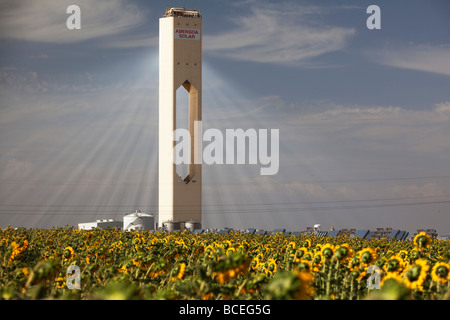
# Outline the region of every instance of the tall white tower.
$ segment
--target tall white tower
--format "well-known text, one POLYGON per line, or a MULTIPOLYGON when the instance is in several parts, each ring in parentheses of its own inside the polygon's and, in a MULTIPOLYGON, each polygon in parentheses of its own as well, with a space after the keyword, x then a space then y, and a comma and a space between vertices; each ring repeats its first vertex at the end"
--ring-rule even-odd
POLYGON ((168 8, 164 16, 159 21, 160 32, 159 37, 159 186, 159 211, 158 226, 162 226, 165 221, 194 221, 201 222, 202 214, 202 180, 201 161, 197 165, 193 159, 201 159, 201 147, 197 150, 196 146, 201 146, 201 132, 197 132, 195 122, 202 120, 201 102, 202 90, 202 19, 199 11, 179 8, 168 8), (187 176, 182 177, 177 174, 176 167, 174 163, 174 130, 176 129, 177 109, 176 92, 181 86, 189 93, 189 119, 188 128, 191 137, 190 146, 190 161, 187 176), (193 143, 196 138, 198 143, 193 143))

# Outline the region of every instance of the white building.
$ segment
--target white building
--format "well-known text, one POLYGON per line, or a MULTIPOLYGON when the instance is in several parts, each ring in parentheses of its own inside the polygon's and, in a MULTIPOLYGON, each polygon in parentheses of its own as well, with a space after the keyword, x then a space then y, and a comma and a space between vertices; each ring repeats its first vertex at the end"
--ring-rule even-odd
POLYGON ((78 225, 79 229, 86 230, 92 230, 97 228, 103 229, 112 228, 116 227, 122 230, 123 224, 121 221, 115 221, 112 219, 104 219, 102 220, 96 220, 95 222, 79 223, 78 225))
POLYGON ((145 213, 141 213, 140 210, 136 210, 136 212, 131 214, 125 215, 123 219, 123 230, 126 231, 134 230, 138 231, 149 230, 155 230, 154 225, 155 221, 154 220, 154 216, 145 213))

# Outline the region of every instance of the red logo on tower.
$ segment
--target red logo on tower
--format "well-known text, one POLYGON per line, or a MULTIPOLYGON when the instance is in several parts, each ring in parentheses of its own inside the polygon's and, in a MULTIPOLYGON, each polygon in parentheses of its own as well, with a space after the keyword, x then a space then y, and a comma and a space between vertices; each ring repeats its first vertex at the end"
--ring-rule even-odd
POLYGON ((200 30, 198 29, 186 29, 178 28, 176 29, 175 30, 175 39, 179 39, 196 40, 200 40, 200 30))

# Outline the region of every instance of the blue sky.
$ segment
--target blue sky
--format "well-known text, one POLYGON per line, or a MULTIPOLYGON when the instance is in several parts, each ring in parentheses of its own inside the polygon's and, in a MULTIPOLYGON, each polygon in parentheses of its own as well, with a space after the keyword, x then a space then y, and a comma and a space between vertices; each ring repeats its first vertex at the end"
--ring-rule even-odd
POLYGON ((259 176, 259 165, 238 165, 204 166, 204 226, 301 230, 318 222, 325 228, 359 228, 393 227, 413 232, 418 228, 433 228, 442 234, 450 234, 450 3, 444 0, 416 1, 148 1, 117 0, 101 1, 5 0, 0 6, 0 226, 46 227, 71 225, 103 218, 118 218, 136 209, 156 213, 158 198, 158 122, 158 21, 167 7, 198 8, 203 15, 203 124, 205 128, 280 129, 280 170, 276 176, 259 176), (381 30, 368 30, 366 7, 375 3, 381 7, 381 30), (81 7, 81 30, 68 30, 66 8, 73 3, 81 7))

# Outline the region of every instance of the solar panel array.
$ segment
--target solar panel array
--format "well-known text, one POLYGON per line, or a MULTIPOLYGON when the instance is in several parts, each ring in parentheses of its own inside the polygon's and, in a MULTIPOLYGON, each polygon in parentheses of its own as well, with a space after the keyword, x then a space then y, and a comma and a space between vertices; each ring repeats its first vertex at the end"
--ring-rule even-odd
POLYGON ((394 239, 401 241, 404 240, 408 237, 409 233, 410 232, 399 230, 393 230, 389 236, 389 240, 394 239))
POLYGON ((328 232, 327 236, 331 237, 335 237, 339 235, 341 232, 341 230, 332 230, 328 232))
POLYGON ((246 230, 246 233, 254 234, 256 231, 256 229, 254 228, 250 228, 246 230))
POLYGON ((357 237, 362 239, 366 238, 370 231, 371 230, 357 230, 354 235, 354 237, 357 237))
POLYGON ((328 232, 329 231, 319 231, 321 230, 317 231, 313 234, 318 237, 323 237, 327 236, 328 232))
POLYGON ((300 236, 305 234, 312 235, 319 237, 335 237, 343 235, 347 235, 351 238, 370 239, 379 239, 386 238, 389 240, 403 241, 409 239, 421 232, 425 232, 433 238, 444 240, 450 240, 450 235, 439 236, 434 229, 419 229, 411 237, 408 231, 389 228, 377 228, 376 230, 362 229, 358 230, 354 229, 341 229, 328 231, 322 230, 315 230, 310 227, 303 231, 288 231, 284 228, 274 229, 271 231, 261 229, 249 228, 244 231, 238 230, 233 230, 232 228, 216 229, 196 229, 192 232, 197 234, 208 233, 228 234, 231 231, 265 235, 282 234, 287 235, 300 236))

